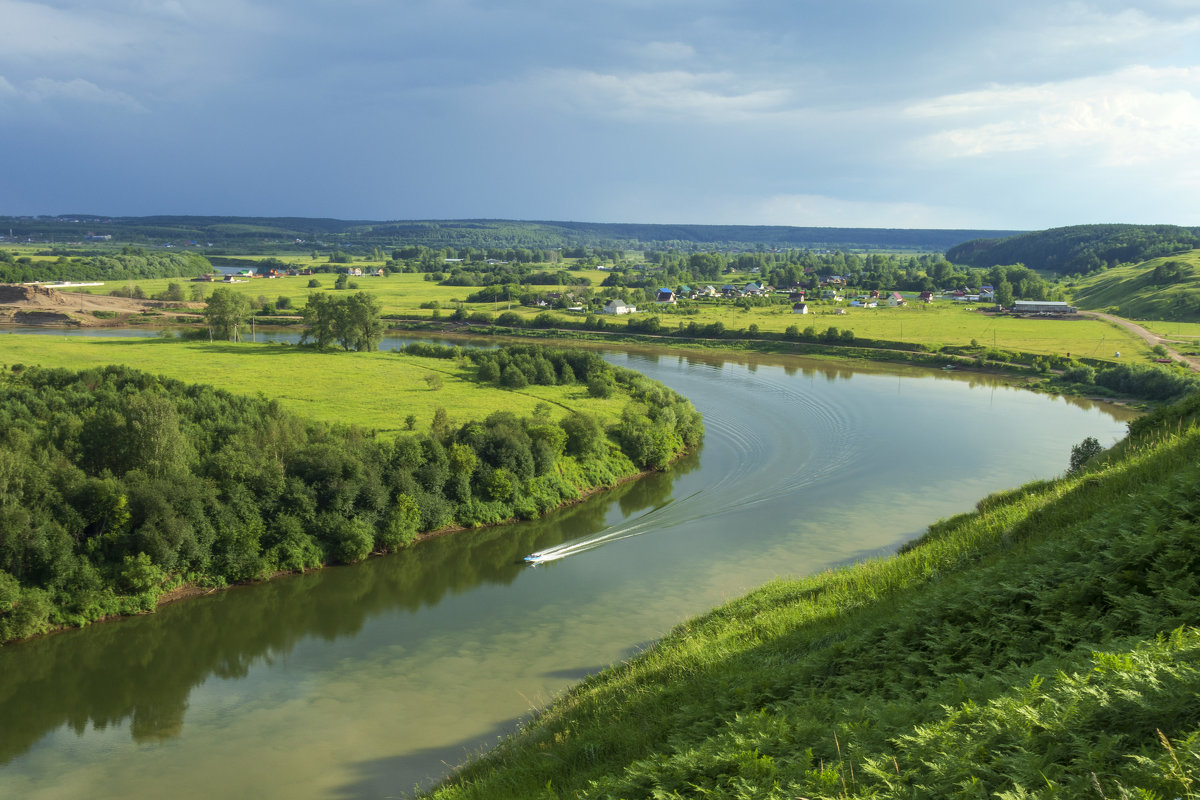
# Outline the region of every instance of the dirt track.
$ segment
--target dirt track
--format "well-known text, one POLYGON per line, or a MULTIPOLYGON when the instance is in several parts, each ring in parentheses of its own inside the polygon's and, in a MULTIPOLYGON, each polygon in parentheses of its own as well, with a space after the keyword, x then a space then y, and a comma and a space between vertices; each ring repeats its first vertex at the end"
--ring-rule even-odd
POLYGON ((1101 312, 1091 311, 1079 311, 1079 315, 1097 318, 1115 324, 1135 334, 1151 346, 1162 345, 1167 351, 1170 358, 1189 367, 1192 371, 1200 371, 1200 359, 1179 353, 1166 342, 1172 341, 1166 339, 1137 324, 1123 318, 1101 312))

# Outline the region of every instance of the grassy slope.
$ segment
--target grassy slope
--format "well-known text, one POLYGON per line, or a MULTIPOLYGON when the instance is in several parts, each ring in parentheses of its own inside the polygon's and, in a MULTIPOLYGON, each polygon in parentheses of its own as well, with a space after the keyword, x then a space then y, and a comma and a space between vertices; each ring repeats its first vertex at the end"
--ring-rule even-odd
POLYGON ((1082 308, 1093 309, 1118 308, 1121 316, 1137 319, 1200 321, 1200 250, 1193 250, 1185 254, 1157 259, 1098 272, 1081 279, 1074 289, 1074 302, 1082 308), (1154 268, 1171 260, 1185 265, 1183 281, 1168 285, 1156 285, 1151 282, 1154 268))
POLYGON ((506 742, 435 792, 439 798, 566 797, 1192 797, 1200 779, 1200 630, 1200 495, 1199 396, 1193 396, 1187 413, 1100 458, 1082 475, 1032 485, 981 501, 979 512, 939 523, 917 545, 897 556, 801 580, 777 582, 679 627, 648 653, 582 683, 506 742))
POLYGON ((568 408, 588 411, 612 422, 618 417, 623 399, 600 400, 587 396, 586 386, 529 386, 519 391, 479 385, 466 379, 463 366, 451 360, 419 358, 386 352, 363 353, 319 352, 294 346, 176 340, 168 338, 112 339, 0 333, 0 356, 5 364, 22 363, 76 369, 111 363, 123 364, 188 382, 208 384, 240 394, 260 393, 279 400, 287 409, 309 418, 353 424, 391 436, 402 430, 406 415, 416 414, 418 429, 427 429, 437 407, 444 407, 453 420, 480 419, 499 409, 528 415, 543 400, 564 414, 568 408), (424 378, 437 373, 443 388, 431 391, 424 378))

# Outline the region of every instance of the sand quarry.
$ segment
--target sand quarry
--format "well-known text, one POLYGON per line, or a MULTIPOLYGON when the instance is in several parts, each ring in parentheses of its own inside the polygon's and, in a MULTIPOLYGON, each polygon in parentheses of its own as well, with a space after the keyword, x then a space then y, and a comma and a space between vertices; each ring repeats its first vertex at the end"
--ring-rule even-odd
POLYGON ((204 305, 166 301, 144 300, 87 293, 62 291, 49 285, 0 284, 0 324, 70 326, 98 327, 124 324, 129 317, 167 307, 177 310, 185 307, 200 310, 204 305), (99 317, 94 312, 102 312, 99 317))

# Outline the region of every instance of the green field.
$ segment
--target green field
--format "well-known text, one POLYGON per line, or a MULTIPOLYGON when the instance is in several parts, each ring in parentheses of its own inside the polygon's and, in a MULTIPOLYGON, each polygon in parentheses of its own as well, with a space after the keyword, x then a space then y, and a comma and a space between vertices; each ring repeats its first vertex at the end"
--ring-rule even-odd
MULTIPOLYGON (((666 332, 691 322, 704 326, 718 321, 731 331, 755 325, 763 332, 783 333, 789 326, 848 329, 861 338, 921 343, 931 347, 970 345, 973 340, 982 346, 1047 355, 1066 355, 1109 358, 1119 350, 1124 358, 1150 355, 1147 346, 1138 338, 1115 326, 1097 320, 1020 319, 988 315, 948 301, 939 301, 929 305, 913 302, 904 307, 854 308, 839 304, 846 314, 834 314, 835 306, 813 303, 810 315, 792 315, 790 304, 742 309, 726 301, 695 302, 696 314, 673 313, 648 306, 640 308, 637 317, 658 313, 666 332)), ((440 307, 436 313, 443 319, 474 290, 470 287, 445 287, 424 279, 424 275, 404 273, 383 277, 354 278, 360 289, 378 297, 385 313, 433 319, 436 310, 421 306, 436 301, 440 307)), ((302 308, 311 292, 335 293, 332 274, 252 280, 245 283, 219 284, 250 296, 274 301, 282 295, 289 298, 296 309, 302 308), (312 276, 322 283, 320 290, 307 288, 312 276)), ((502 303, 466 303, 467 311, 497 314, 509 311, 529 320, 545 310, 502 303)), ((169 279, 136 281, 149 296, 166 290, 169 279)), ((579 314, 548 312, 566 323, 579 321, 579 314)), ((586 271, 578 273, 598 284, 604 272, 586 271)), ((184 287, 200 286, 209 294, 218 284, 188 283, 184 287)), ((626 324, 626 319, 608 318, 607 323, 618 326, 626 324)), ((108 286, 91 290, 100 294, 112 290, 108 286)))
POLYGON ((427 429, 438 406, 445 408, 451 419, 460 422, 483 418, 495 411, 511 411, 520 415, 530 415, 539 402, 549 402, 560 416, 570 409, 586 410, 611 422, 618 418, 625 397, 603 400, 589 397, 584 385, 560 386, 530 385, 520 391, 480 385, 467 379, 466 366, 456 361, 405 356, 389 352, 320 352, 299 346, 189 341, 167 338, 109 339, 0 333, 0 351, 5 365, 21 363, 78 369, 107 364, 122 364, 192 383, 208 384, 239 394, 260 395, 279 400, 285 408, 306 417, 361 426, 389 437, 403 431, 407 415, 416 415, 418 429, 427 429), (443 388, 432 390, 424 379, 436 373, 443 388))

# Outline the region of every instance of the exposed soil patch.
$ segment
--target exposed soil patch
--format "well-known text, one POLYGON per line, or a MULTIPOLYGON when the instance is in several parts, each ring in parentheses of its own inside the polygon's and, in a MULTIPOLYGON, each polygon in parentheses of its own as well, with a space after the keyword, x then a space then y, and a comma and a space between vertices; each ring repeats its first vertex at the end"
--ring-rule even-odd
POLYGON ((49 286, 38 285, 0 284, 0 323, 30 325, 66 325, 91 327, 120 325, 131 316, 164 308, 201 310, 204 304, 149 300, 84 293, 64 292, 49 286), (99 318, 95 312, 102 312, 99 318))

